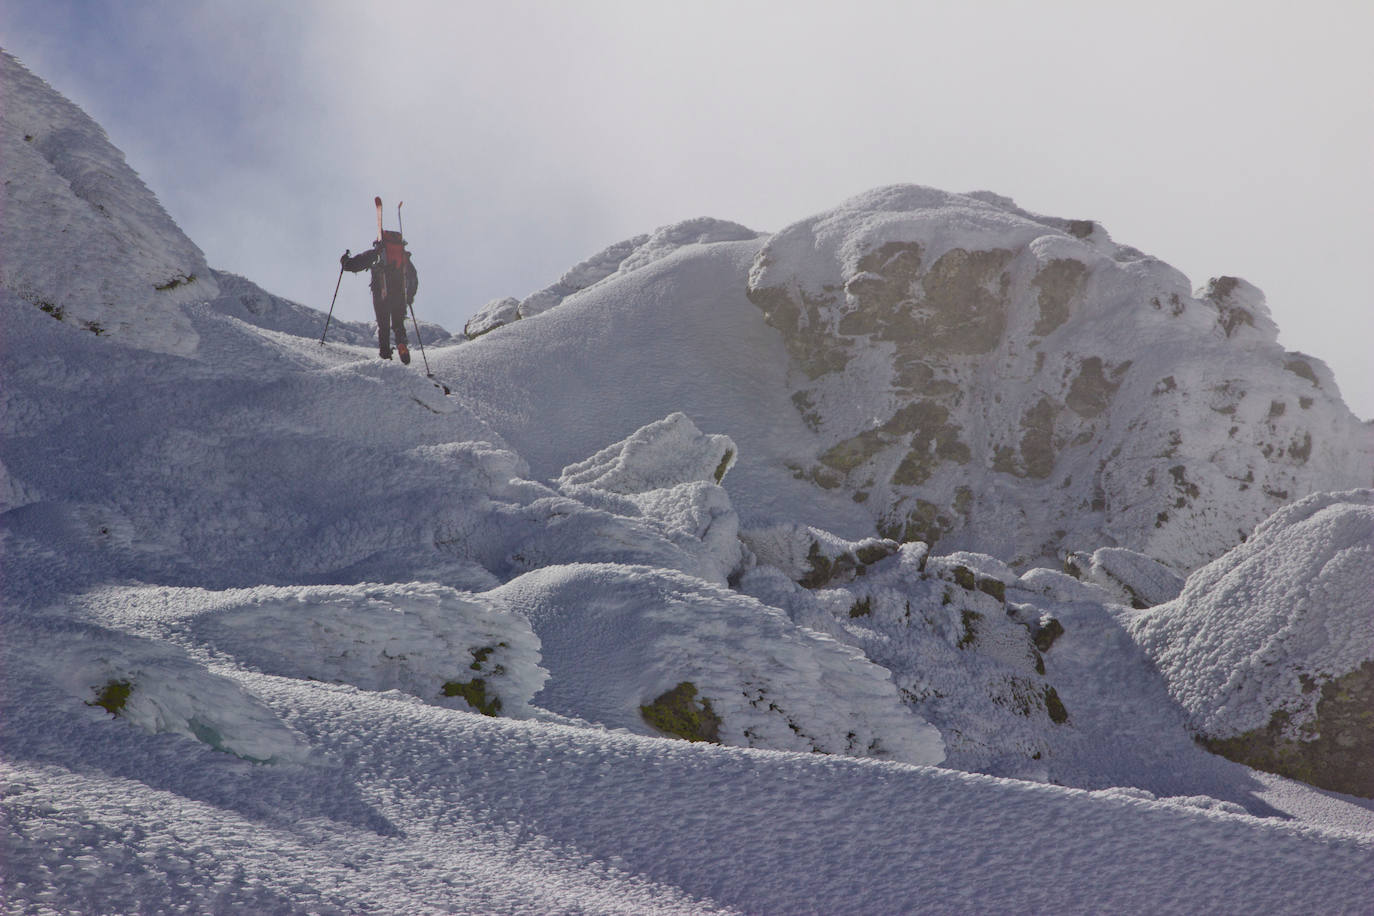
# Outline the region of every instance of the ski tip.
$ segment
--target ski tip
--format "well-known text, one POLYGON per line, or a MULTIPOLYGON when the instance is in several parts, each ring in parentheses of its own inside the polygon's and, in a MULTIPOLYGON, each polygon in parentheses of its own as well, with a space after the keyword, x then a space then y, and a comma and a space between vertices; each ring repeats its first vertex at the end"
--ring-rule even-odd
POLYGON ((377 207, 382 207, 382 200, 380 196, 376 196, 374 199, 374 202, 377 207))

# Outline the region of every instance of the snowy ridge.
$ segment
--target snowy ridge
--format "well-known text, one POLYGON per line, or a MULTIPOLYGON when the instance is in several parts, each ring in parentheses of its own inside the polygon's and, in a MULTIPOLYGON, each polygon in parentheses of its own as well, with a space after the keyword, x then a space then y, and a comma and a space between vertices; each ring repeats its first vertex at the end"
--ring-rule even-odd
MULTIPOLYGON (((378 361, 369 335, 355 326, 321 347, 310 313, 204 264, 88 118, 2 56, 7 171, 5 233, 24 212, 53 243, 34 247, 21 277, 73 296, 59 321, 5 263, 0 306, 7 347, 44 357, 0 362, 0 879, 6 908, 19 912, 1005 912, 1360 912, 1374 893, 1374 801, 1261 772, 1200 749, 1192 730, 1220 671, 1192 665, 1196 651, 1247 672, 1290 651, 1314 680, 1353 660, 1318 635, 1368 643, 1366 604, 1336 602, 1370 568, 1369 491, 1299 502, 1190 581, 1173 604, 1135 612, 1176 587, 1179 557, 1120 546, 1134 535, 1095 516, 1075 530, 1080 575, 1016 564, 1022 521, 1046 521, 1080 486, 1003 474, 1008 511, 985 536, 1006 550, 977 552, 973 527, 936 545, 875 536, 885 493, 850 486, 925 426, 881 429, 894 389, 869 402, 892 340, 854 357, 873 373, 803 381, 796 341, 766 321, 748 277, 797 253, 732 224, 695 220, 639 239, 573 271, 555 309, 429 357, 451 396, 414 368, 378 361), (1253 652, 1244 620, 1228 634, 1193 626, 1195 608, 1236 618, 1247 581, 1289 641, 1253 652), (840 484, 818 472, 839 428, 879 424, 840 484), (848 392, 862 415, 809 418, 803 388, 824 404, 848 392), (88 201, 128 202, 137 222, 112 228, 88 201), (198 270, 196 282, 143 290, 164 266, 198 270), (86 246, 77 269, 59 237, 65 227, 86 246)), ((1082 223, 1028 216, 996 196, 881 190, 832 218, 824 230, 856 268, 870 255, 849 228, 856 219, 885 239, 897 223, 960 245, 979 233, 1031 238, 1023 267, 1041 253, 1174 281, 1170 272, 1082 223), (902 209, 914 202, 940 210, 943 229, 902 209)), ((1310 431, 1313 445, 1255 460, 1255 486, 1341 478, 1351 440, 1328 373, 1304 360, 1212 412, 1271 424, 1273 441, 1310 431)), ((1197 308, 1233 308, 1236 379, 1275 354, 1261 309, 1246 286, 1231 283, 1197 308)), ((1110 398, 1096 433, 1126 443, 1135 417, 1110 398)), ((1290 709, 1292 680, 1260 678, 1255 700, 1290 709)), ((1116 328, 1113 310, 1069 296, 1069 314, 1116 328)), ((1207 504, 1230 526, 1267 502, 1207 504)), ((791 265, 824 285, 836 266, 823 258, 791 265)), ((1101 391, 1081 381, 1067 411, 1099 405, 1101 391)), ((889 280, 887 260, 861 272, 855 290, 889 280)), ((1190 545, 1183 511, 1158 544, 1190 545)), ((1252 460, 1227 447, 1216 462, 1252 460)), ((1186 465, 1179 487, 1205 475, 1186 465)))
POLYGON ((543 313, 559 305, 570 296, 615 276, 622 276, 638 270, 687 246, 757 239, 759 234, 738 224, 711 218, 699 218, 661 227, 651 234, 641 235, 610 246, 569 270, 556 283, 521 300, 510 297, 494 300, 482 308, 465 326, 466 336, 473 338, 520 319, 543 313))

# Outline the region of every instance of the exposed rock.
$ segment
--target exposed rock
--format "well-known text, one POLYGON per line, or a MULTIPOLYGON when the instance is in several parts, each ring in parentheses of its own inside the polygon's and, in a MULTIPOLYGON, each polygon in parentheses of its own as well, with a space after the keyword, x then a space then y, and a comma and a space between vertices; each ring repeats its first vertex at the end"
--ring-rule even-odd
POLYGON ((867 573, 870 567, 898 552, 899 543, 889 539, 872 538, 859 541, 849 541, 822 530, 794 524, 741 531, 740 537, 757 562, 777 568, 804 588, 815 589, 850 581, 867 573))
MULTIPOLYGON (((1314 716, 1297 738, 1291 737, 1290 715, 1284 710, 1276 710, 1266 727, 1228 738, 1199 737, 1199 742, 1213 752, 1249 766, 1304 781, 1325 789, 1374 799, 1374 680, 1374 662, 1367 662, 1356 670, 1322 684, 1314 716)), ((1317 688, 1309 680, 1303 687, 1317 688)))

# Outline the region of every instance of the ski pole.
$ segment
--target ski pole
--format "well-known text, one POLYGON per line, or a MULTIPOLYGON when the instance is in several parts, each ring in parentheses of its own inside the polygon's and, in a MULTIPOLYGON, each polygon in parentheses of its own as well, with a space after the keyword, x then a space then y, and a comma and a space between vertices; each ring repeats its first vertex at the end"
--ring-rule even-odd
POLYGON ((332 318, 332 313, 341 283, 342 275, 344 269, 341 263, 340 270, 334 293, 327 318, 321 338, 320 345, 324 345, 328 327, 332 318))
MULTIPOLYGON (((414 313, 413 302, 407 301, 413 325, 415 329, 416 339, 421 351, 427 377, 433 379, 424 349, 419 327, 414 313)), ((404 201, 400 201, 397 206, 398 224, 398 233, 404 238, 401 210, 404 201)), ((403 267, 402 272, 402 282, 403 294, 408 301, 407 278, 403 267)))

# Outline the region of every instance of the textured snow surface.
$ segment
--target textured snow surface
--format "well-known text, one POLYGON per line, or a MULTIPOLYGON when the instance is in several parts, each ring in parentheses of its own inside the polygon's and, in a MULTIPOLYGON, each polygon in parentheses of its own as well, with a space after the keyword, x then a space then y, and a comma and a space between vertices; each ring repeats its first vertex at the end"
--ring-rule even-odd
POLYGON ((509 303, 502 300, 488 304, 474 328, 476 334, 516 319, 530 317, 561 304, 568 297, 616 276, 623 276, 665 257, 684 247, 719 242, 754 240, 759 234, 736 223, 709 218, 699 218, 661 227, 653 232, 612 245, 571 269, 555 284, 530 296, 518 303, 512 316, 509 303))
POLYGON ((1304 685, 1305 680, 1318 686, 1374 658, 1374 490, 1314 495, 1284 508, 1258 527, 1248 542, 1191 575, 1178 599, 1150 610, 1132 622, 1132 632, 1162 671, 1175 698, 1189 714, 1191 726, 1204 734, 1224 738, 1265 726, 1275 711, 1284 710, 1295 728, 1312 719, 1320 692, 1304 685))
POLYGON ((180 355, 195 352, 197 339, 180 307, 186 303, 215 297, 218 289, 200 250, 180 230, 95 122, 5 52, 0 53, 0 155, 5 177, 0 222, 0 285, 68 322, 134 345, 180 355))
MULTIPOLYGON (((1010 567, 1007 556, 874 538, 872 507, 806 477, 824 443, 799 413, 786 345, 745 291, 764 240, 734 224, 693 220, 626 243, 571 271, 552 308, 429 358, 451 397, 413 366, 378 362, 368 328, 345 325, 321 347, 323 316, 208 268, 92 122, 8 57, 0 56, 5 179, 0 380, 0 892, 6 913, 427 913, 1364 912, 1374 895, 1374 803, 1259 773, 1198 749, 1188 715, 1141 643, 1207 600, 1227 614, 1246 588, 1312 664, 1341 664, 1370 633, 1342 596, 1369 567, 1369 493, 1314 498, 1281 513, 1232 554, 1195 575, 1179 600, 1138 616, 1120 586, 1168 589, 1168 571, 1144 555, 1087 550, 1110 582, 1010 567), (684 681, 713 705, 725 747, 657 737, 638 709, 684 681)), ((949 212, 949 243, 978 227, 1022 232, 1004 200, 979 194, 949 212)), ((1186 672, 1205 688, 1224 658, 1253 671, 1251 651, 1202 627, 1195 634, 1217 663, 1186 672)), ((1117 252, 1098 227, 1082 243, 1117 252)))
POLYGON ((783 612, 731 591, 677 574, 632 567, 602 565, 556 567, 527 574, 490 593, 495 599, 528 615, 543 644, 543 663, 551 671, 550 683, 535 702, 552 711, 611 727, 653 733, 639 716, 639 708, 683 681, 692 683, 721 719, 721 741, 731 745, 890 758, 916 763, 939 763, 945 754, 939 733, 903 706, 888 673, 849 647, 793 623, 783 612))

